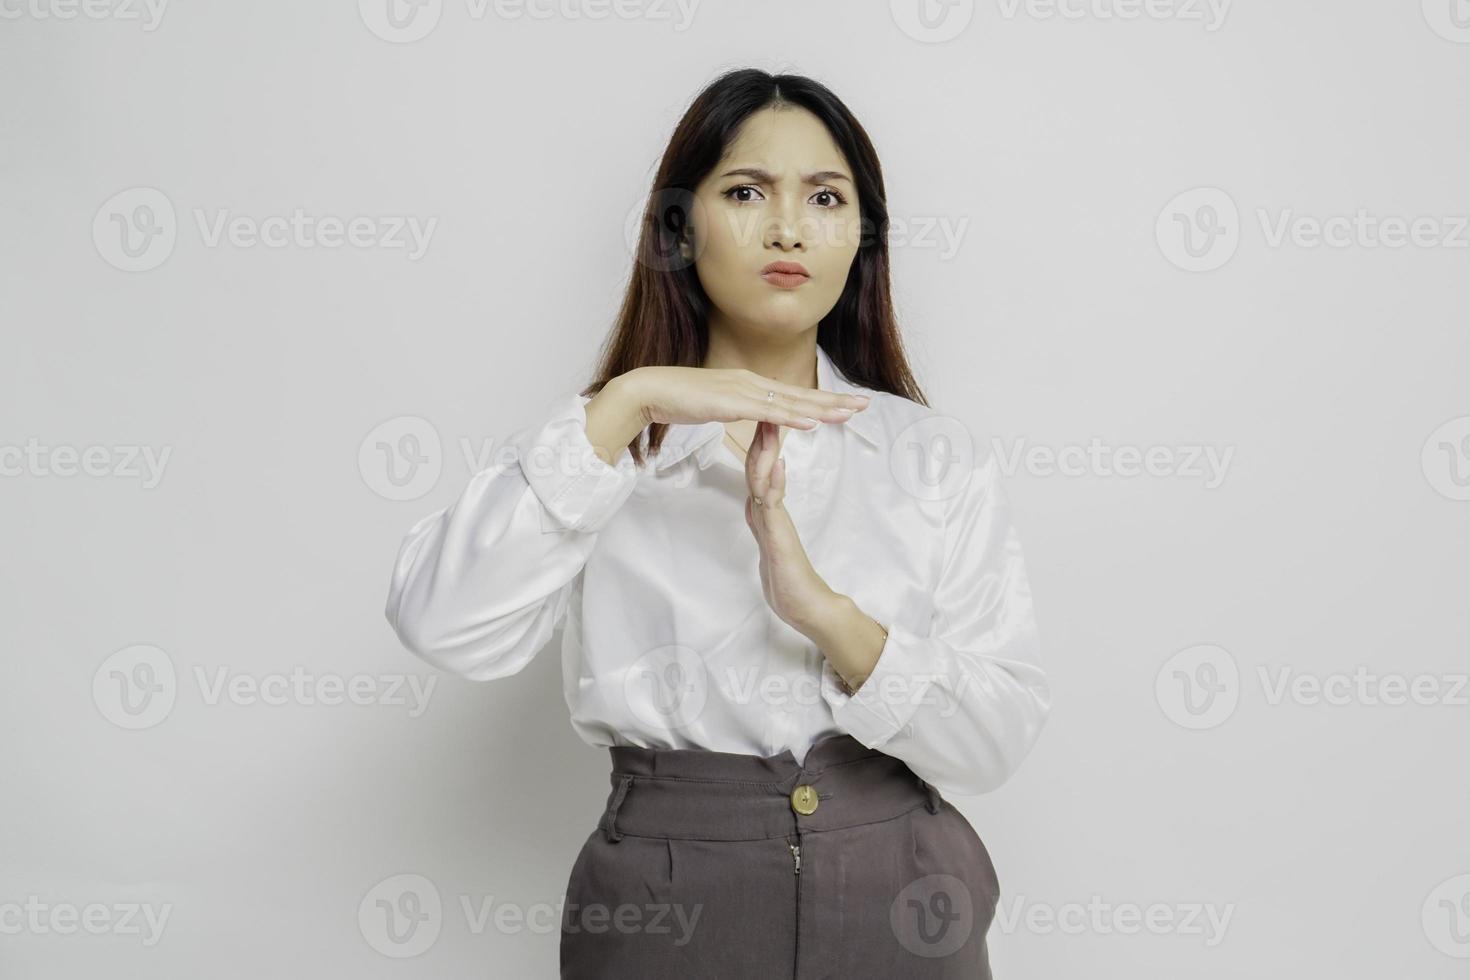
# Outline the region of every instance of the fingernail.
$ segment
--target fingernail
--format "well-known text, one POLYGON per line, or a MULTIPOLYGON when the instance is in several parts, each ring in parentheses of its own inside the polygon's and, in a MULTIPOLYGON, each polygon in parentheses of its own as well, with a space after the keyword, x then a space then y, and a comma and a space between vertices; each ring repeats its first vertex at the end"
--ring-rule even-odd
POLYGON ((838 407, 838 411, 847 416, 855 415, 855 410, 851 408, 843 407, 838 407))

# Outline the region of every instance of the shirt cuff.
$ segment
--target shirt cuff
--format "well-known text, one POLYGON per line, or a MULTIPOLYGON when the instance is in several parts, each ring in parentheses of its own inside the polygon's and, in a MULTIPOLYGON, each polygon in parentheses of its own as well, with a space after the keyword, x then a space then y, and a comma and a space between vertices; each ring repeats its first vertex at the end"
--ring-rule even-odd
POLYGON ((598 456, 587 435, 586 401, 591 400, 577 392, 555 400, 548 419, 512 439, 521 471, 547 513, 553 528, 592 532, 603 528, 633 491, 639 472, 630 452, 622 449, 615 464, 609 464, 598 456))
POLYGON ((836 724, 868 748, 878 748, 909 725, 919 706, 929 700, 929 690, 942 669, 935 647, 897 623, 889 623, 887 637, 873 670, 855 694, 850 694, 830 662, 823 660, 822 695, 831 708, 836 724))

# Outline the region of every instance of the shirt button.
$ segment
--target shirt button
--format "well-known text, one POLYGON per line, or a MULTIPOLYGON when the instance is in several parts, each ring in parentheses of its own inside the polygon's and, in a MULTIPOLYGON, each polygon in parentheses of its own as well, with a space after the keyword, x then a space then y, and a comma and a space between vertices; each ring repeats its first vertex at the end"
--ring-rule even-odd
POLYGON ((801 815, 810 815, 816 811, 818 804, 818 795, 814 787, 807 784, 802 784, 795 787, 791 794, 791 804, 794 811, 801 815))

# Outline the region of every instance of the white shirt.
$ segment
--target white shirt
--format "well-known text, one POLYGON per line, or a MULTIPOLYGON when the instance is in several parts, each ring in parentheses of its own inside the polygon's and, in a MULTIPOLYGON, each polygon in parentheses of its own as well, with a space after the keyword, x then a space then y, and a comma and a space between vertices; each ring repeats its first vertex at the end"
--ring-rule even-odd
POLYGON ((1014 772, 1040 734, 1051 703, 1025 567, 993 456, 976 463, 972 438, 961 424, 907 398, 851 384, 818 346, 818 388, 872 397, 849 421, 785 431, 786 506, 817 574, 889 630, 877 665, 853 696, 811 641, 776 617, 761 594, 757 544, 744 519, 745 463, 724 440, 724 423, 670 424, 661 449, 641 471, 625 449, 613 466, 595 455, 586 433, 586 397, 575 391, 557 399, 542 420, 510 436, 504 458, 473 476, 455 503, 414 523, 402 542, 393 571, 385 614, 405 647, 434 666, 476 680, 502 679, 523 669, 563 622, 563 686, 573 728, 587 744, 702 749, 771 756, 789 748, 799 763, 816 740, 838 732, 904 761, 917 775, 951 796, 992 791, 1014 772))

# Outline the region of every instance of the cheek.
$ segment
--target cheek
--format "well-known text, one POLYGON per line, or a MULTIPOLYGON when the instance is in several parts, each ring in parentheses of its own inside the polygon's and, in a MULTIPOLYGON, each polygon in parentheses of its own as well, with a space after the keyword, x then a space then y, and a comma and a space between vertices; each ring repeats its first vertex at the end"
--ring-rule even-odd
POLYGON ((752 218, 736 213, 717 211, 707 214, 706 220, 696 226, 694 239, 696 246, 696 271, 707 293, 718 302, 722 300, 729 302, 746 298, 747 293, 754 294, 750 271, 758 259, 761 246, 757 224, 752 218))
POLYGON ((706 219, 696 227, 696 240, 706 254, 719 260, 761 247, 759 218, 751 211, 742 211, 710 207, 705 210, 706 219))
POLYGON ((841 294, 857 255, 861 241, 861 222, 844 217, 826 220, 821 229, 820 248, 813 250, 808 260, 814 264, 821 278, 824 298, 833 302, 841 294))
POLYGON ((716 216, 695 226, 694 237, 697 270, 701 278, 708 281, 717 281, 728 278, 733 274, 732 270, 740 263, 741 249, 733 231, 723 216, 716 216))
POLYGON ((850 265, 861 243, 862 222, 852 211, 842 216, 833 216, 824 222, 822 230, 823 240, 832 257, 833 262, 841 265, 844 269, 850 265))
POLYGON ((736 244, 720 231, 712 230, 699 244, 696 262, 696 271, 706 291, 713 298, 723 298, 736 291, 740 273, 747 261, 736 244))

